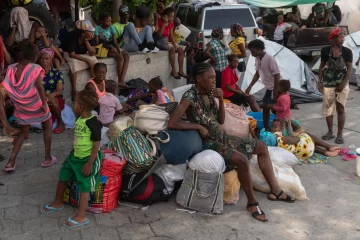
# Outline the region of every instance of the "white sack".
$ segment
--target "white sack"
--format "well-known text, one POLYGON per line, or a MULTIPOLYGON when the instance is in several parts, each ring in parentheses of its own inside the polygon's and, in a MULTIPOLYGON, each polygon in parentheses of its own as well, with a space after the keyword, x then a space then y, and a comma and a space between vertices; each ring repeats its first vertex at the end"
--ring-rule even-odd
POLYGON ((224 159, 223 158, 220 154, 212 150, 205 150, 195 155, 190 161, 189 166, 192 170, 196 170, 205 173, 216 173, 220 174, 224 172, 226 168, 224 159))

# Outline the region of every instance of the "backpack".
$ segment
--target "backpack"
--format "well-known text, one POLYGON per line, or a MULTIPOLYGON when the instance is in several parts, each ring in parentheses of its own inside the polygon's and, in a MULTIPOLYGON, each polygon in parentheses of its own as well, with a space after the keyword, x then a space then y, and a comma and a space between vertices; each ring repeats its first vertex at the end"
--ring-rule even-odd
POLYGON ((141 172, 148 169, 152 166, 154 162, 154 158, 153 158, 156 154, 156 146, 151 142, 153 144, 151 148, 149 143, 146 139, 134 126, 131 126, 121 132, 120 136, 108 144, 108 149, 121 153, 124 157, 126 159, 127 163, 124 168, 123 173, 125 175, 141 172))
POLYGON ((170 194, 168 194, 164 183, 162 179, 158 175, 154 174, 149 175, 146 179, 142 180, 142 179, 146 174, 146 172, 139 173, 125 176, 123 176, 122 186, 120 196, 119 201, 123 200, 124 201, 132 202, 147 205, 151 205, 157 202, 162 201, 168 201, 170 197, 170 194), (142 182, 132 190, 131 190, 140 180, 142 182))

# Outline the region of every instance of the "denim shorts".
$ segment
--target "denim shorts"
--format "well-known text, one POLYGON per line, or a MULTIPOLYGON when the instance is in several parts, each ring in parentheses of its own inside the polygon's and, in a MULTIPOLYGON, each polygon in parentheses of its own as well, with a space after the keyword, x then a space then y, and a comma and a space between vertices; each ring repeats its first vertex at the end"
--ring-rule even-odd
POLYGON ((263 98, 263 104, 274 104, 274 101, 272 97, 273 90, 266 90, 265 96, 263 98))

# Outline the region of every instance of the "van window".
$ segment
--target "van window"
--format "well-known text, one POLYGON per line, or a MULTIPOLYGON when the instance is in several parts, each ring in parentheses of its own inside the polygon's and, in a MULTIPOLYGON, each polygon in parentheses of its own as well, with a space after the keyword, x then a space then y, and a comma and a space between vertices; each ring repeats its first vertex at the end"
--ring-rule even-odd
POLYGON ((201 11, 195 11, 194 9, 190 8, 188 11, 187 17, 186 20, 186 24, 184 25, 189 26, 195 28, 197 27, 198 23, 198 19, 200 12, 201 11))
POLYGON ((205 13, 204 29, 212 29, 215 27, 219 26, 223 28, 230 28, 231 24, 238 23, 239 23, 244 27, 255 27, 255 23, 253 17, 253 16, 250 10, 246 8, 238 8, 236 9, 207 9, 205 13))
POLYGON ((176 17, 178 17, 183 25, 184 24, 185 24, 186 17, 188 10, 188 8, 186 7, 180 7, 177 12, 176 17))

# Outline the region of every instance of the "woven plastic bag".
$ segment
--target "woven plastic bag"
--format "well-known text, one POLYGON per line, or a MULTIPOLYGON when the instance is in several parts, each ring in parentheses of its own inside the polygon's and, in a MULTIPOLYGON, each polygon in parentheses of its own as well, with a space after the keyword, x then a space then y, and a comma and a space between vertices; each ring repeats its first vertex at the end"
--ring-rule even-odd
POLYGON ((249 136, 249 122, 245 112, 242 107, 231 103, 226 103, 225 106, 225 121, 223 125, 223 128, 226 133, 231 136, 234 136, 246 138, 249 136))
POLYGON ((240 181, 239 183, 238 176, 236 170, 232 170, 232 171, 225 173, 224 174, 224 191, 223 198, 224 204, 231 205, 236 205, 239 199, 240 181))
MULTIPOLYGON (((87 211, 95 213, 110 212, 117 206, 118 199, 121 187, 122 181, 122 177, 121 173, 124 166, 127 161, 116 153, 108 150, 103 151, 104 156, 102 165, 100 170, 101 178, 99 183, 95 192, 91 192, 89 198, 87 211)), ((64 202, 68 203, 75 206, 79 206, 79 201, 80 193, 75 181, 70 181, 69 186, 65 191, 63 198, 64 202)))
MULTIPOLYGON (((279 164, 272 162, 275 177, 280 188, 287 194, 292 197, 294 197, 298 200, 309 200, 306 194, 305 188, 302 186, 301 181, 298 175, 293 171, 292 167, 286 164, 279 164)), ((257 157, 258 156, 254 155, 249 164, 252 181, 254 189, 266 193, 270 193, 270 187, 266 181, 266 180, 258 165, 257 157)))

